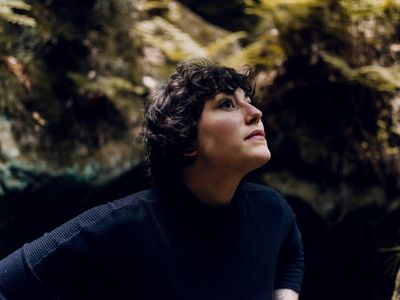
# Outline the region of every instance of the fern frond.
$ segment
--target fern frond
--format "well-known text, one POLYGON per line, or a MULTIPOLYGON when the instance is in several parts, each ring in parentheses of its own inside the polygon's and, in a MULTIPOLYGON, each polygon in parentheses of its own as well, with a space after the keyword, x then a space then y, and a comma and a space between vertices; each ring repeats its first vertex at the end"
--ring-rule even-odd
POLYGON ((118 93, 123 92, 127 92, 137 94, 143 94, 144 91, 142 87, 133 85, 131 82, 121 77, 115 76, 100 76, 93 80, 88 79, 87 77, 79 73, 70 72, 67 76, 82 90, 88 92, 95 92, 100 93, 106 96, 111 99, 115 97, 118 93))
POLYGON ((163 51, 168 58, 175 61, 197 57, 203 57, 207 55, 207 51, 188 34, 172 24, 163 18, 157 16, 152 19, 140 22, 136 28, 138 31, 144 42, 163 51))
POLYGON ((17 14, 10 12, 8 12, 0 11, 0 17, 8 22, 15 24, 28 26, 33 27, 37 26, 36 25, 36 21, 34 19, 27 16, 17 14))
POLYGON ((370 0, 356 0, 358 1, 350 0, 340 0, 338 3, 346 13, 349 16, 354 20, 357 20, 367 18, 375 17, 384 13, 384 12, 389 6, 393 5, 392 1, 370 0))
POLYGON ((259 1, 251 0, 245 0, 244 2, 246 6, 246 13, 258 15, 264 18, 266 13, 272 13, 276 15, 280 15, 282 11, 290 12, 291 14, 297 16, 307 12, 310 8, 322 6, 324 1, 314 0, 263 0, 259 1))
POLYGON ((370 65, 357 68, 352 68, 341 58, 333 55, 327 54, 323 54, 322 59, 341 72, 344 77, 350 81, 357 81, 363 85, 367 86, 373 89, 380 91, 394 91, 400 89, 400 65, 394 65, 389 67, 385 67, 377 65, 370 65))
POLYGON ((0 17, 8 22, 15 24, 28 26, 33 27, 37 26, 36 25, 36 21, 32 18, 28 16, 20 14, 14 12, 13 9, 18 9, 28 11, 32 8, 32 7, 23 1, 15 0, 0 0, 0 17))
POLYGON ((272 68, 277 66, 281 64, 286 58, 284 49, 282 47, 277 41, 270 40, 268 36, 264 36, 261 38, 243 48, 242 50, 224 59, 222 63, 229 66, 238 67, 238 65, 248 64, 253 66, 262 65, 268 68, 272 68))
POLYGON ((390 275, 395 275, 398 270, 400 271, 399 269, 400 265, 400 246, 396 246, 394 247, 382 248, 378 250, 381 252, 391 253, 392 255, 387 258, 386 263, 387 267, 386 268, 387 273, 392 274, 390 275))
POLYGON ((208 56, 212 57, 214 56, 218 56, 218 54, 224 51, 230 47, 240 39, 246 37, 247 33, 243 31, 241 31, 237 32, 231 33, 220 39, 212 43, 204 49, 207 51, 208 56))
POLYGON ((0 9, 3 7, 8 7, 12 9, 14 8, 17 9, 25 10, 29 11, 31 8, 31 6, 23 1, 21 0, 0 0, 0 9))
POLYGON ((318 2, 322 2, 319 0, 263 0, 259 3, 265 7, 272 8, 270 9, 275 9, 280 7, 287 6, 295 5, 298 6, 308 6, 317 4, 318 2))
POLYGON ((152 1, 143 1, 142 5, 142 9, 146 11, 148 10, 157 9, 166 9, 168 6, 169 5, 165 2, 167 1, 159 0, 154 0, 152 1))

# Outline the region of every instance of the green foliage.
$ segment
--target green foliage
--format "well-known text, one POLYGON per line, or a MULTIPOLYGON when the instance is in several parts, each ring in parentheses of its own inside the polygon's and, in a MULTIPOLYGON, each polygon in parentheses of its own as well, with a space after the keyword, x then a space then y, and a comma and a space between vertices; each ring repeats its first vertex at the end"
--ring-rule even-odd
POLYGON ((16 14, 33 16, 39 25, 34 28, 23 26, 14 26, 2 20, 0 28, 2 39, 0 50, 0 109, 12 128, 12 134, 19 154, 14 157, 10 156, 10 160, 23 160, 34 165, 43 160, 49 169, 63 168, 71 164, 83 167, 90 160, 101 164, 103 174, 108 178, 135 163, 141 154, 140 134, 142 97, 146 91, 140 84, 142 76, 135 33, 132 29, 137 17, 133 0, 61 1, 25 1, 31 5, 21 6, 22 1, 17 2, 0 0, 0 7, 14 7, 10 10, 16 14), (20 84, 19 73, 30 80, 29 89, 20 84), (15 59, 18 63, 13 65, 9 58, 15 59), (104 172, 108 167, 111 172, 104 172))
POLYGON ((174 61, 178 61, 183 59, 187 59, 192 57, 205 56, 206 52, 204 48, 187 33, 172 24, 163 18, 158 16, 154 17, 154 18, 140 22, 137 26, 139 32, 143 39, 144 43, 158 48, 170 59, 174 61))
POLYGON ((146 12, 151 14, 152 10, 161 10, 161 13, 157 11, 154 16, 148 17, 144 17, 135 27, 145 47, 158 48, 173 66, 179 61, 197 57, 207 57, 217 61, 229 61, 229 57, 239 51, 238 41, 246 37, 246 33, 242 31, 232 33, 218 28, 196 16, 183 6, 175 2, 168 5, 168 1, 150 1, 145 3, 142 9, 146 12))
POLYGON ((72 72, 67 75, 78 87, 80 91, 95 93, 105 95, 111 99, 115 98, 119 94, 125 92, 141 95, 144 93, 144 89, 139 86, 135 86, 129 81, 121 77, 115 76, 99 76, 92 80, 83 75, 79 73, 74 73, 72 72))
POLYGON ((233 46, 234 46, 237 41, 247 36, 247 33, 243 31, 239 31, 239 32, 230 33, 208 45, 206 48, 207 56, 212 58, 215 57, 219 57, 221 56, 228 50, 233 46))
POLYGON ((272 29, 279 34, 280 42, 286 50, 287 54, 296 53, 312 46, 319 51, 325 50, 340 55, 351 65, 363 66, 374 63, 388 65, 393 63, 395 56, 388 46, 396 41, 396 26, 400 21, 400 6, 396 0, 379 1, 367 0, 284 0, 261 1, 247 0, 247 13, 258 15, 262 20, 258 29, 259 35, 255 37, 260 40, 260 36, 269 35, 272 29), (305 41, 308 36, 303 36, 306 31, 311 40, 305 41))
MULTIPOLYGON (((249 34, 252 38, 250 43, 235 57, 245 62, 249 62, 277 75, 274 81, 258 82, 259 85, 268 87, 261 97, 269 102, 266 108, 269 113, 266 126, 275 130, 270 134, 281 135, 286 144, 298 145, 299 151, 290 155, 297 155, 302 162, 311 167, 325 165, 324 170, 338 178, 367 174, 366 170, 372 170, 387 190, 395 190, 394 185, 400 188, 399 181, 393 178, 400 176, 400 148, 398 96, 400 92, 400 73, 398 32, 400 28, 400 3, 396 0, 373 1, 367 0, 246 0, 247 12, 258 16, 260 20, 253 32, 249 34)), ((280 149, 274 151, 288 152, 271 142, 271 145, 280 149)))
POLYGON ((247 6, 247 12, 250 14, 254 14, 258 15, 262 18, 272 18, 275 23, 279 23, 280 25, 287 24, 287 26, 297 26, 292 22, 297 22, 302 21, 306 22, 308 20, 306 18, 315 8, 323 6, 326 0, 321 1, 321 0, 263 0, 259 1, 251 0, 246 0, 245 3, 247 6))
POLYGON ((8 22, 20 25, 30 26, 31 27, 35 27, 36 25, 36 21, 32 18, 28 16, 14 12, 14 9, 29 11, 31 10, 31 6, 21 0, 0 0, 0 17, 8 22))
POLYGON ((281 65, 285 61, 286 57, 285 51, 274 36, 264 35, 253 42, 244 47, 241 51, 226 58, 221 61, 225 64, 234 66, 238 64, 248 64, 254 66, 263 66, 268 69, 272 69, 281 65))
POLYGON ((148 1, 144 1, 140 4, 144 7, 141 8, 146 11, 149 11, 155 9, 168 9, 168 5, 167 1, 159 0, 152 0, 148 1))
POLYGON ((398 5, 398 0, 386 0, 382 1, 370 0, 341 0, 337 1, 345 13, 354 21, 365 19, 369 19, 372 17, 377 17, 385 14, 386 11, 398 5))
POLYGON ((350 81, 357 81, 358 83, 368 87, 373 90, 384 92, 394 92, 400 89, 400 65, 395 65, 387 67, 382 66, 378 65, 369 65, 361 67, 356 68, 352 68, 345 62, 343 58, 325 53, 326 54, 321 54, 322 59, 340 72, 343 76, 345 78, 350 81))

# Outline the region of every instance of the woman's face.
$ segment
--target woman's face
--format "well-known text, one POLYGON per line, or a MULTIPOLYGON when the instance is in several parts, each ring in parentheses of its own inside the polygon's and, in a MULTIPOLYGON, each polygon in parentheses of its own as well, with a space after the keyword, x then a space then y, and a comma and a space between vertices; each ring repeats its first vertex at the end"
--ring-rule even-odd
POLYGON ((263 125, 261 121, 262 112, 251 104, 250 99, 241 88, 237 88, 233 94, 219 93, 212 99, 205 102, 204 108, 199 121, 198 126, 196 150, 196 159, 203 163, 208 167, 217 168, 221 170, 236 171, 245 174, 263 165, 269 161, 271 155, 265 138, 263 125))

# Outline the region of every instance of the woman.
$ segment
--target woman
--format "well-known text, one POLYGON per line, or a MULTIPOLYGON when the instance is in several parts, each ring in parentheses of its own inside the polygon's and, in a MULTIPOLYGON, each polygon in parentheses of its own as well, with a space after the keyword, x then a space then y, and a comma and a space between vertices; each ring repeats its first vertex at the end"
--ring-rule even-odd
POLYGON ((302 243, 293 212, 282 197, 270 188, 260 185, 241 182, 244 175, 268 162, 270 155, 261 120, 262 113, 251 104, 253 92, 249 79, 251 73, 240 74, 234 70, 204 61, 181 63, 167 83, 154 94, 145 115, 145 141, 147 149, 147 161, 154 188, 93 208, 33 242, 24 246, 0 262, 0 299, 48 299, 54 297, 62 299, 283 299, 287 300, 298 299, 304 267, 302 243))

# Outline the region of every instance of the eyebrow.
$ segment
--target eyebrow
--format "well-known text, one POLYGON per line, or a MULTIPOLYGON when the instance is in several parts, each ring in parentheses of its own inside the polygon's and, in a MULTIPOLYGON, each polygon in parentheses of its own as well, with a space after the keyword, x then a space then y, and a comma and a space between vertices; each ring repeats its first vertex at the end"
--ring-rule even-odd
POLYGON ((222 92, 217 92, 211 100, 212 101, 217 101, 224 97, 228 96, 233 97, 234 97, 234 93, 222 92))

